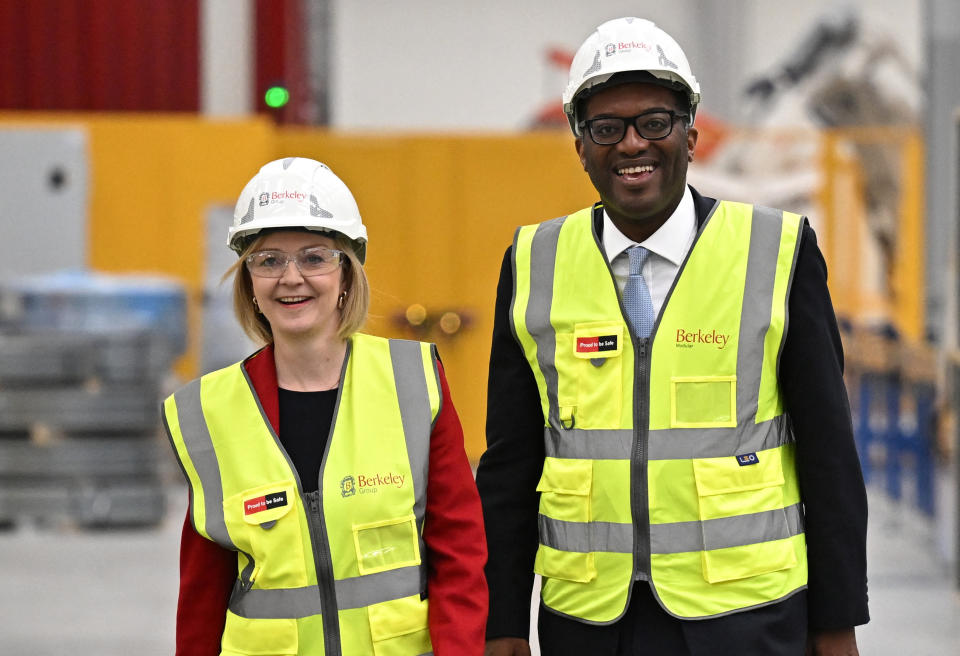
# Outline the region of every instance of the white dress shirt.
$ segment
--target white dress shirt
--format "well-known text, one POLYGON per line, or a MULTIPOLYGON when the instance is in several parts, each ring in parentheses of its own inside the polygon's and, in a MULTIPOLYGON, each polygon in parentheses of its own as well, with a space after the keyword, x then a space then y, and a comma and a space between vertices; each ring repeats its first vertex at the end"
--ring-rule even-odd
MULTIPOLYGON (((651 252, 641 271, 650 292, 655 314, 659 316, 661 308, 681 266, 695 239, 697 228, 695 208, 689 187, 685 187, 684 195, 674 212, 656 232, 639 244, 651 252)), ((614 224, 604 208, 603 245, 621 296, 629 273, 629 258, 625 251, 638 243, 625 236, 614 224)))

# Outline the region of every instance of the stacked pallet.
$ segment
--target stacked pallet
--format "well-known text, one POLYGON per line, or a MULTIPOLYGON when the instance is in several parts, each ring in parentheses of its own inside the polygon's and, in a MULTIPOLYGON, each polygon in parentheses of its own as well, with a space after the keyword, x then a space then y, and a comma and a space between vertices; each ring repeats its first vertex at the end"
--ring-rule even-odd
POLYGON ((64 518, 82 526, 153 525, 163 518, 165 501, 162 472, 167 448, 159 436, 159 405, 164 381, 185 343, 184 294, 180 287, 145 287, 137 283, 104 287, 102 279, 74 275, 70 277, 3 285, 0 297, 0 523, 9 524, 24 518, 64 518), (174 320, 179 312, 179 328, 174 320))

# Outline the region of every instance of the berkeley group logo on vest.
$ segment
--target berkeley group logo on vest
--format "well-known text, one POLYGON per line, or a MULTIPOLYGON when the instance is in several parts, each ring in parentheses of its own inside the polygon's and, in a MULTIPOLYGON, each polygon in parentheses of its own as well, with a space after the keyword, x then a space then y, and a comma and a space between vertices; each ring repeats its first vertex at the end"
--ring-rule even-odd
POLYGON ((374 494, 378 492, 381 487, 390 486, 401 488, 406 480, 404 475, 391 472, 377 473, 367 475, 359 474, 355 477, 352 475, 345 476, 340 482, 341 496, 345 498, 353 496, 359 492, 361 494, 374 494))
POLYGON ((730 336, 722 333, 714 329, 710 330, 704 330, 699 328, 695 330, 688 330, 681 328, 676 331, 676 348, 693 348, 694 346, 703 344, 713 346, 721 350, 725 348, 729 342, 730 336))

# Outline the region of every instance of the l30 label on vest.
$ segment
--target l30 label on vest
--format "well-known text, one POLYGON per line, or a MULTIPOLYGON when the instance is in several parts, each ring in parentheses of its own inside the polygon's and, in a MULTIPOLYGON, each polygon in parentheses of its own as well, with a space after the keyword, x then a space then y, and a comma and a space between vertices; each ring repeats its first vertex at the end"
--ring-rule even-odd
POLYGON ((244 514, 249 515, 264 511, 273 508, 286 506, 288 502, 286 491, 281 491, 246 500, 244 503, 244 514))

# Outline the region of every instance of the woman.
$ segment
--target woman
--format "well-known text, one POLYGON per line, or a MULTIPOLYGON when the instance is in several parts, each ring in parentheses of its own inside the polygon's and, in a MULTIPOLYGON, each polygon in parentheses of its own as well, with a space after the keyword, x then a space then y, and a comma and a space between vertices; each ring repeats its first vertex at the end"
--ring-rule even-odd
POLYGON ((267 163, 241 192, 228 242, 241 258, 233 268, 235 313, 248 334, 267 345, 244 361, 191 382, 164 402, 163 415, 174 449, 190 485, 190 502, 181 543, 181 576, 177 623, 177 655, 292 654, 462 655, 482 653, 487 593, 483 570, 486 552, 479 499, 463 448, 462 431, 433 345, 372 337, 357 332, 366 316, 370 293, 364 271, 366 232, 351 192, 325 165, 309 159, 290 158, 267 163))

